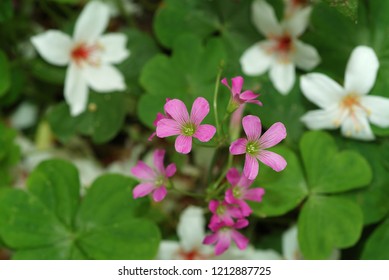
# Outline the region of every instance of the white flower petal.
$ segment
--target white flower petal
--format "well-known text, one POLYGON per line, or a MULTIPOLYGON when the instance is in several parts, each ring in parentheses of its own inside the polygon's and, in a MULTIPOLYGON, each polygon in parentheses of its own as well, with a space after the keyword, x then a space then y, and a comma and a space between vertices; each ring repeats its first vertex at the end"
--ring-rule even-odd
POLYGON ((283 22, 285 29, 294 37, 298 37, 302 35, 306 29, 308 25, 309 19, 312 9, 313 8, 308 6, 302 9, 297 9, 288 19, 283 22))
POLYGON ((162 240, 164 241, 161 241, 157 255, 155 259, 160 260, 174 260, 178 259, 178 253, 180 249, 179 243, 174 241, 168 241, 162 240))
POLYGON ((272 35, 281 35, 282 31, 281 25, 279 24, 275 13, 273 7, 263 0, 255 0, 252 4, 252 20, 254 24, 261 33, 267 36, 272 35))
POLYGON ((325 75, 317 73, 312 73, 302 76, 300 79, 300 86, 303 93, 307 99, 318 106, 322 108, 326 108, 339 103, 341 98, 344 94, 344 89, 336 82, 325 75))
POLYGON ((65 82, 65 99, 67 103, 70 107, 70 111, 72 116, 76 116, 80 114, 85 111, 88 99, 88 89, 86 81, 80 69, 77 65, 71 63, 67 70, 65 82))
POLYGON ((347 65, 345 76, 345 88, 348 92, 352 92, 357 93, 362 95, 367 94, 371 90, 374 85, 376 79, 377 73, 379 66, 379 62, 377 57, 373 49, 369 47, 363 46, 359 46, 354 49, 351 55, 347 65))
POLYGON ((205 235, 204 227, 205 225, 205 221, 202 209, 194 206, 190 206, 184 210, 181 215, 179 221, 177 228, 177 233, 179 237, 181 246, 185 252, 190 251, 201 246, 205 235))
POLYGON ((84 8, 75 25, 74 38, 77 42, 94 42, 104 31, 108 25, 109 19, 109 7, 101 2, 97 1, 90 1, 84 8))
POLYGON ((295 40, 294 45, 295 46, 294 61, 297 66, 298 67, 304 70, 308 71, 312 69, 318 65, 320 63, 321 59, 316 49, 312 46, 304 43, 298 40, 295 40))
POLYGON ((312 130, 329 129, 334 129, 339 127, 341 123, 340 115, 340 111, 336 105, 331 108, 310 111, 303 115, 300 120, 310 129, 312 130))
POLYGON ((53 30, 49 30, 43 33, 32 37, 31 39, 32 43, 35 47, 40 55, 48 62, 55 65, 62 66, 69 64, 71 49, 73 44, 71 38, 66 34, 60 31, 53 30))
POLYGON ((125 89, 126 87, 122 73, 112 66, 107 64, 105 65, 103 64, 97 67, 89 66, 83 68, 84 74, 88 84, 92 89, 98 92, 103 92, 120 91, 125 89))
POLYGON ((361 99, 361 105, 369 110, 368 119, 369 117, 370 122, 378 126, 383 127, 388 127, 389 125, 389 98, 387 98, 379 96, 363 96, 361 99))
POLYGON ((247 75, 252 75, 252 76, 264 74, 269 68, 273 60, 273 55, 265 50, 270 47, 271 41, 262 41, 264 42, 257 43, 252 46, 244 52, 240 59, 240 63, 242 67, 242 71, 247 75))
POLYGON ((11 116, 10 120, 11 126, 17 129, 25 129, 33 126, 36 122, 37 121, 38 109, 36 105, 28 102, 22 102, 17 108, 11 116))
POLYGON ((111 33, 103 36, 98 40, 103 47, 103 51, 101 55, 102 61, 108 63, 120 63, 128 57, 130 53, 126 48, 127 41, 127 37, 123 34, 117 33, 111 33))
POLYGON ((364 113, 357 113, 357 112, 345 118, 341 126, 341 131, 343 136, 356 139, 363 140, 373 140, 376 138, 373 134, 367 118, 364 113))
POLYGON ((274 86, 280 93, 285 95, 285 94, 289 93, 293 86, 295 82, 295 67, 293 63, 285 63, 281 61, 282 62, 276 62, 271 65, 270 72, 270 78, 274 86))
POLYGON ((298 233, 297 226, 295 225, 293 226, 283 233, 282 238, 282 251, 284 258, 288 260, 292 260, 301 259, 302 255, 299 247, 298 238, 298 233))

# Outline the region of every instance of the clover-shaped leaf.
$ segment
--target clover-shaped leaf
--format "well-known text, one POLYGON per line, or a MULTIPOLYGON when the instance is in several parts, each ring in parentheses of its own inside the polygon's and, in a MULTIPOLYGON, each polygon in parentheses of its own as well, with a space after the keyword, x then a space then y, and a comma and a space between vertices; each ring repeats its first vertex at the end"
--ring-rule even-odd
POLYGON ((79 195, 80 187, 78 173, 74 166, 62 160, 50 160, 42 163, 35 169, 29 178, 27 191, 12 189, 3 190, 0 194, 0 234, 6 245, 14 251, 13 259, 144 259, 153 258, 157 250, 160 237, 159 231, 155 224, 146 219, 141 217, 146 211, 146 199, 132 200, 132 187, 136 184, 135 180, 119 175, 106 175, 99 178, 93 183, 82 202, 79 195))
POLYGON ((376 228, 367 241, 364 247, 362 254, 362 259, 373 260, 389 260, 389 219, 386 219, 383 223, 376 228))
POLYGON ((13 130, 4 126, 0 122, 0 182, 0 187, 9 185, 11 181, 10 171, 13 166, 17 164, 20 158, 20 151, 18 146, 14 142, 16 135, 16 131, 13 130))

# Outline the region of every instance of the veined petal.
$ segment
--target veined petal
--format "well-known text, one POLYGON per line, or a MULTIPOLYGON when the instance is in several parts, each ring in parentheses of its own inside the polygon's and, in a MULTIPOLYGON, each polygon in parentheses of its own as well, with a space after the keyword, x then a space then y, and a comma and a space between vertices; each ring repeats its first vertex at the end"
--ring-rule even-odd
POLYGON ((344 89, 336 82, 325 75, 317 73, 313 73, 302 76, 300 80, 300 86, 303 93, 306 98, 321 108, 326 108, 332 106, 339 103, 341 99, 344 95, 344 89))
POLYGON ((204 98, 200 97, 197 97, 192 106, 190 118, 193 123, 197 125, 199 125, 208 114, 210 109, 208 101, 204 98))
POLYGON ((245 193, 243 199, 248 200, 259 202, 263 201, 262 200, 263 195, 265 194, 265 190, 262 188, 255 188, 251 189, 248 189, 245 193))
POLYGON ((180 243, 184 251, 190 251, 199 247, 202 243, 205 234, 204 227, 206 222, 204 216, 203 211, 200 207, 188 206, 182 213, 180 217, 179 222, 177 226, 177 234, 180 240, 180 243))
POLYGON ((257 157, 259 161, 270 167, 274 170, 278 172, 283 170, 286 167, 287 163, 283 157, 273 152, 262 150, 257 157))
POLYGON ((153 157, 154 165, 157 170, 160 174, 164 174, 165 173, 164 162, 165 150, 159 149, 158 149, 154 151, 153 157))
POLYGON ((375 139, 375 137, 368 122, 367 117, 363 114, 355 114, 346 118, 345 118, 341 126, 341 133, 346 137, 362 140, 366 140, 366 141, 375 139))
POLYGON ((261 136, 260 141, 260 147, 263 149, 269 148, 274 146, 283 140, 286 136, 287 135, 285 126, 280 122, 278 122, 274 124, 261 136))
POLYGON ((345 88, 347 92, 351 92, 356 93, 363 95, 367 94, 371 90, 375 83, 378 70, 379 66, 379 62, 377 57, 373 49, 369 47, 363 46, 357 46, 353 51, 348 62, 346 70, 345 79, 345 88))
POLYGON ((246 249, 249 243, 249 239, 247 238, 239 232, 235 230, 232 230, 231 232, 231 236, 234 241, 239 249, 242 250, 246 249))
POLYGON ((370 122, 378 126, 383 127, 388 127, 389 125, 389 98, 387 98, 379 96, 363 96, 361 100, 361 104, 369 110, 368 119, 369 117, 370 122))
POLYGON ((155 186, 151 183, 140 183, 142 184, 138 184, 133 190, 133 198, 135 199, 141 197, 143 197, 147 195, 153 191, 154 187, 155 186))
POLYGON ((76 116, 84 112, 87 106, 88 98, 88 90, 87 83, 82 73, 78 67, 72 63, 68 67, 66 74, 65 83, 65 99, 67 103, 70 107, 70 112, 72 116, 76 116))
POLYGON ((285 95, 290 92, 295 82, 295 67, 293 63, 286 63, 282 61, 277 61, 271 65, 269 76, 270 74, 270 79, 272 82, 274 86, 281 94, 285 95))
POLYGON ((109 17, 109 7, 105 4, 99 1, 90 1, 84 8, 75 25, 74 37, 75 41, 88 42, 92 42, 96 41, 98 37, 102 34, 108 25, 109 17))
POLYGON ((160 187, 155 189, 152 196, 153 196, 153 200, 156 202, 158 202, 162 201, 165 197, 167 193, 166 187, 164 186, 160 186, 160 187))
POLYGON ((199 141, 203 142, 207 142, 211 140, 215 134, 216 132, 216 128, 212 125, 204 124, 206 125, 201 125, 197 127, 195 134, 192 136, 198 139, 199 141))
POLYGON ((311 130, 330 129, 334 129, 340 126, 342 120, 340 119, 341 113, 338 106, 336 105, 330 107, 326 109, 314 110, 308 112, 302 116, 300 120, 311 130))
POLYGON ((231 79, 232 83, 232 87, 231 87, 233 94, 239 94, 241 92, 243 85, 244 81, 243 77, 239 76, 238 76, 236 77, 235 77, 231 79))
POLYGON ((96 91, 100 92, 121 91, 125 89, 126 87, 122 73, 112 66, 108 64, 103 64, 97 67, 89 66, 82 69, 86 79, 91 88, 96 91))
POLYGON ((245 176, 250 180, 254 180, 257 176, 258 174, 259 166, 258 162, 256 158, 248 154, 246 154, 245 160, 244 169, 243 171, 245 176))
POLYGON ((181 125, 186 124, 189 120, 189 115, 186 107, 184 103, 180 100, 176 99, 173 99, 165 103, 164 108, 165 112, 168 114, 181 125))
POLYGON ((176 165, 173 163, 172 163, 168 165, 165 171, 165 176, 168 178, 172 177, 176 172, 176 165))
POLYGON ((281 26, 279 23, 274 10, 272 6, 265 1, 261 0, 255 0, 252 4, 252 21, 259 31, 263 34, 267 36, 275 35, 279 35, 283 32, 281 26))
POLYGON ((310 71, 320 63, 321 59, 316 49, 312 46, 304 43, 298 40, 295 40, 294 45, 295 45, 294 62, 297 66, 297 67, 307 71, 310 71))
POLYGON ((176 121, 172 119, 162 119, 158 122, 156 130, 156 134, 159 138, 163 138, 171 136, 178 135, 181 133, 180 126, 177 121, 176 121))
POLYGON ((226 177, 228 181, 231 185, 231 186, 235 186, 237 185, 239 181, 241 176, 240 177, 239 171, 235 168, 230 168, 227 173, 226 176, 226 177))
POLYGON ((54 30, 49 30, 43 33, 32 37, 31 39, 32 43, 35 47, 40 55, 48 62, 55 65, 59 66, 63 66, 68 64, 70 60, 70 56, 71 50, 73 44, 71 38, 66 34, 60 31, 54 30))
POLYGON ((192 145, 192 137, 190 136, 179 135, 176 140, 175 143, 175 148, 178 153, 187 154, 191 151, 192 145))
POLYGON ((260 75, 264 73, 268 70, 270 66, 273 61, 273 55, 265 48, 269 46, 270 42, 266 41, 258 43, 253 45, 245 51, 242 55, 240 59, 240 63, 244 74, 253 76, 260 75))
POLYGON ((123 34, 119 33, 111 33, 103 36, 99 39, 99 43, 103 46, 103 51, 101 57, 104 63, 111 63, 115 64, 124 61, 130 54, 129 50, 126 48, 127 42, 127 36, 123 34))
POLYGON ((293 37, 298 37, 302 35, 306 29, 308 25, 309 21, 309 19, 312 9, 313 8, 309 6, 302 9, 298 9, 293 13, 291 17, 290 17, 284 22, 285 26, 285 27, 293 37))
POLYGON ((238 155, 246 153, 246 151, 247 139, 241 138, 240 138, 236 140, 231 144, 229 149, 231 154, 236 155, 238 155))
POLYGON ((219 231, 219 238, 215 246, 215 255, 217 256, 223 254, 230 246, 231 242, 231 238, 230 233, 220 233, 219 231))
POLYGON ((259 117, 253 115, 249 115, 244 117, 243 116, 242 122, 243 128, 247 136, 248 140, 249 141, 253 141, 259 139, 261 134, 262 126, 259 117))
POLYGON ((146 180, 153 180, 156 178, 156 174, 155 173, 147 164, 142 161, 138 161, 138 162, 135 166, 131 168, 131 173, 136 177, 139 179, 146 180))

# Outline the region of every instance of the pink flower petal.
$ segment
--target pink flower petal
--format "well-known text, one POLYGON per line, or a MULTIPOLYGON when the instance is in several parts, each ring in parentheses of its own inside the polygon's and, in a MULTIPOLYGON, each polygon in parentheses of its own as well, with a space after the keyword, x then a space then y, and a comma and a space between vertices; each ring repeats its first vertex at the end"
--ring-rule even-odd
POLYGON ((205 98, 199 97, 194 101, 191 111, 190 119, 196 126, 200 125, 200 124, 203 120, 208 114, 210 110, 209 104, 207 100, 205 98))
POLYGON ((257 176, 258 174, 259 166, 258 162, 256 158, 248 154, 246 154, 245 160, 244 169, 243 171, 245 176, 250 180, 254 180, 257 176))
POLYGON ((245 176, 244 171, 237 185, 244 188, 249 188, 252 184, 253 182, 254 181, 249 179, 245 176))
POLYGON ((168 165, 165 171, 165 176, 168 178, 173 176, 176 172, 176 165, 173 163, 172 163, 168 165))
POLYGON ((247 217, 251 215, 253 211, 252 210, 250 206, 249 206, 247 202, 246 202, 242 199, 238 200, 237 199, 237 204, 239 205, 241 212, 244 217, 247 217))
POLYGON ((231 206, 228 208, 228 212, 232 217, 237 218, 242 218, 244 217, 240 208, 235 206, 231 206))
POLYGON ((179 135, 181 133, 180 126, 178 122, 172 119, 161 119, 157 124, 157 126, 156 133, 158 137, 162 138, 171 136, 175 135, 179 135))
POLYGON ((159 202, 163 200, 165 197, 167 193, 167 191, 165 187, 166 186, 162 186, 158 188, 153 192, 153 199, 155 202, 159 202))
POLYGON ((239 171, 235 168, 230 168, 227 173, 226 176, 228 181, 232 186, 236 186, 237 185, 239 181, 241 176, 240 177, 239 171))
POLYGON ((241 229, 247 227, 249 225, 249 221, 246 219, 240 219, 235 223, 234 228, 237 229, 241 229))
POLYGON ((258 100, 248 100, 245 102, 249 103, 256 104, 256 105, 263 106, 263 103, 258 100))
POLYGON ((213 213, 215 213, 220 203, 218 202, 220 201, 215 200, 211 200, 208 205, 209 210, 213 213))
POLYGON ((282 123, 278 122, 274 124, 261 136, 260 141, 260 145, 261 149, 265 149, 274 146, 283 140, 286 136, 287 135, 285 126, 282 123))
POLYGON ((182 101, 177 99, 173 99, 165 103, 164 108, 166 113, 168 114, 181 125, 185 124, 185 123, 189 122, 189 115, 187 109, 185 105, 182 101))
POLYGON ((244 80, 241 76, 238 76, 231 79, 232 83, 232 92, 234 95, 239 94, 240 94, 243 86, 244 80))
POLYGON ((158 149, 154 151, 153 157, 154 165, 157 170, 160 174, 164 174, 165 173, 164 162, 165 150, 158 149))
POLYGON ((211 140, 215 134, 216 133, 216 129, 214 126, 206 124, 205 124, 197 127, 195 134, 192 136, 198 139, 199 141, 203 142, 207 142, 211 140))
POLYGON ((262 150, 257 157, 261 162, 270 167, 274 170, 278 172, 283 170, 286 167, 287 163, 283 157, 273 152, 262 150))
POLYGON ((211 234, 206 236, 203 241, 203 244, 210 245, 216 242, 218 238, 218 234, 217 233, 213 233, 211 234))
POLYGON ((243 100, 246 101, 255 99, 259 97, 259 94, 255 94, 254 92, 247 90, 249 91, 243 91, 245 92, 241 93, 239 97, 243 100))
POLYGON ((215 249, 215 255, 217 256, 223 254, 230 246, 231 242, 231 238, 229 233, 219 233, 219 238, 216 244, 215 249))
POLYGON ((260 119, 256 116, 250 115, 246 115, 242 120, 242 124, 245 132, 247 136, 249 141, 257 140, 260 137, 262 128, 260 119))
POLYGON ((249 243, 249 239, 247 238, 243 235, 237 231, 236 230, 232 230, 231 235, 232 241, 233 239, 239 249, 242 250, 246 249, 249 243))
POLYGON ((142 161, 137 161, 139 162, 135 166, 131 168, 131 173, 136 177, 139 179, 148 180, 154 180, 156 176, 155 172, 146 164, 142 161))
POLYGON ((225 85, 231 92, 231 89, 228 83, 227 78, 223 78, 221 81, 222 84, 225 85))
POLYGON ((133 190, 133 198, 135 199, 141 197, 143 197, 149 194, 154 188, 155 187, 153 183, 140 183, 142 184, 138 184, 133 190))
POLYGON ((178 153, 187 154, 191 151, 192 145, 192 137, 189 136, 179 135, 176 140, 175 143, 175 148, 178 153))
POLYGON ((243 197, 243 199, 248 200, 259 202, 261 202, 263 195, 265 194, 265 190, 262 188, 255 188, 251 189, 248 189, 245 193, 243 197))
POLYGON ((233 194, 232 188, 230 188, 226 190, 225 195, 225 201, 230 204, 236 204, 237 201, 233 194))
POLYGON ((154 126, 157 126, 158 122, 161 120, 166 118, 166 116, 161 113, 158 112, 156 117, 153 123, 154 126))
POLYGON ((229 149, 231 154, 236 155, 238 155, 246 153, 246 151, 247 139, 241 138, 240 138, 236 140, 231 144, 229 149))

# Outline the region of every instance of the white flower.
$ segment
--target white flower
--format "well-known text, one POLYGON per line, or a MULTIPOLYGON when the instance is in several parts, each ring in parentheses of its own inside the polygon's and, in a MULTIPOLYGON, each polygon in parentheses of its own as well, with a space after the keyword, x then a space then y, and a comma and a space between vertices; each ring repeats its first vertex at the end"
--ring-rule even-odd
POLYGON ((129 56, 129 52, 126 48, 127 37, 123 34, 117 33, 113 33, 102 35, 108 24, 109 20, 109 8, 101 2, 94 1, 88 3, 82 12, 75 25, 75 29, 73 38, 60 31, 54 30, 49 30, 42 34, 33 37, 32 42, 42 57, 51 64, 62 66, 69 65, 67 69, 64 92, 66 101, 70 107, 72 116, 80 115, 86 108, 88 97, 88 87, 98 92, 107 92, 125 89, 124 79, 121 73, 114 67, 110 64, 120 63, 129 56))
POLYGON ((360 46, 354 49, 348 62, 345 75, 344 87, 323 74, 313 73, 301 77, 300 85, 305 96, 312 102, 323 109, 308 112, 300 119, 306 124, 309 129, 335 129, 341 126, 341 132, 344 136, 364 140, 371 140, 375 139, 368 121, 380 127, 389 127, 389 99, 378 96, 366 96, 374 86, 379 65, 379 61, 373 49, 365 46, 360 46))
POLYGON ((255 0, 252 5, 253 15, 252 20, 257 29, 267 37, 266 40, 256 43, 245 51, 240 59, 243 72, 247 75, 261 75, 270 69, 270 78, 276 89, 283 94, 287 94, 292 88, 295 82, 295 66, 304 70, 310 70, 319 64, 320 58, 316 49, 308 45, 297 39, 306 29, 311 11, 311 7, 306 7, 297 11, 291 16, 279 23, 276 17, 274 10, 268 3, 263 0, 255 0))

